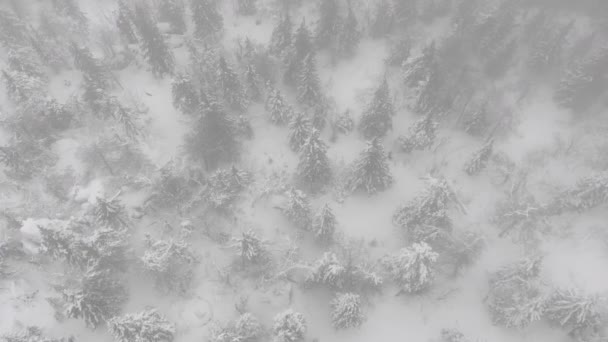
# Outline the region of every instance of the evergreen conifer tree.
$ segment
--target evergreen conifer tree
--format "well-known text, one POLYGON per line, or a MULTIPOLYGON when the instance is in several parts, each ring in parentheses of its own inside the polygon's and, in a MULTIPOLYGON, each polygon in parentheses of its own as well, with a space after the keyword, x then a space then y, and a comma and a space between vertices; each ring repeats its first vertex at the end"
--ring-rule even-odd
POLYGON ((423 150, 429 148, 435 142, 437 126, 438 124, 433 120, 431 115, 426 115, 426 116, 418 120, 410 127, 408 136, 399 137, 399 143, 403 151, 408 153, 417 150, 423 150))
POLYGON ((345 58, 352 57, 355 53, 361 39, 361 32, 358 26, 358 21, 349 1, 347 15, 340 27, 338 33, 336 50, 338 55, 345 58))
POLYGON ((270 52, 277 56, 283 56, 287 51, 291 47, 293 38, 293 25, 290 17, 288 13, 285 13, 278 24, 273 30, 270 41, 270 45, 269 48, 270 52))
POLYGON ((316 67, 316 60, 314 54, 312 53, 306 56, 302 63, 298 81, 297 96, 299 102, 312 107, 316 104, 320 103, 322 98, 320 82, 316 67))
POLYGON ((286 192, 287 202, 285 206, 280 209, 286 217, 297 227, 304 230, 310 230, 311 226, 311 213, 310 204, 307 196, 302 191, 292 188, 286 192))
POLYGON ((300 158, 297 170, 297 179, 301 182, 302 186, 308 189, 313 193, 318 191, 328 184, 332 177, 332 173, 327 154, 327 145, 319 138, 319 131, 313 128, 309 136, 300 149, 300 158))
POLYGON ((372 101, 363 114, 359 125, 359 129, 365 138, 370 139, 384 136, 392 127, 392 117, 394 114, 394 108, 391 99, 387 80, 385 78, 379 87, 375 92, 372 101))
POLYGON ((97 267, 89 267, 80 280, 78 288, 69 288, 63 291, 63 296, 66 303, 65 313, 67 317, 77 319, 82 318, 87 326, 94 329, 105 323, 106 321, 120 313, 121 306, 126 302, 128 296, 126 290, 116 277, 111 274, 110 270, 97 267))
POLYGON ((185 8, 184 4, 182 0, 163 0, 160 4, 159 12, 160 16, 160 20, 168 22, 170 24, 172 33, 181 34, 186 33, 185 8))
POLYGON ((211 103, 202 109, 201 117, 194 124, 193 131, 186 138, 185 145, 186 149, 190 156, 197 160, 203 161, 206 168, 213 169, 217 167, 219 163, 234 160, 238 154, 239 148, 239 144, 236 135, 236 127, 234 121, 227 114, 220 104, 211 99, 211 103))
POLYGON ((181 73, 177 75, 172 83, 172 90, 173 106, 186 114, 195 114, 200 108, 200 99, 197 88, 191 78, 185 74, 181 73))
POLYGON ((260 76, 256 70, 254 65, 252 63, 248 63, 245 72, 245 80, 246 92, 248 96, 252 101, 259 102, 262 98, 263 93, 262 80, 260 76))
POLYGON ((221 94, 229 107, 238 111, 244 111, 248 105, 245 91, 239 79, 238 75, 228 63, 222 55, 219 60, 218 71, 218 80, 221 94))
POLYGON ((364 315, 361 306, 361 299, 359 295, 354 293, 339 293, 330 303, 332 311, 331 313, 332 323, 335 329, 345 329, 358 327, 364 322, 364 315))
POLYGON ((116 342, 131 342, 135 341, 142 342, 172 342, 174 339, 175 329, 175 325, 167 320, 164 316, 154 309, 150 309, 140 312, 114 317, 108 321, 108 329, 116 342))
POLYGON ((293 44, 284 55, 285 69, 283 79, 286 84, 291 85, 297 85, 299 77, 304 60, 309 54, 313 52, 313 44, 310 32, 306 24, 305 18, 303 19, 295 34, 293 44))
POLYGON ((134 22, 141 39, 140 43, 145 56, 155 75, 161 76, 167 74, 172 74, 175 62, 174 57, 150 13, 149 9, 144 4, 138 4, 135 9, 135 13, 134 22))
POLYGON ((331 208, 328 204, 325 204, 317 213, 314 217, 312 223, 312 230, 316 241, 324 245, 332 244, 337 223, 336 218, 331 208))
POLYGON ((321 0, 319 8, 319 19, 316 26, 315 41, 318 47, 322 49, 327 48, 333 45, 338 33, 339 25, 340 21, 339 12, 340 9, 336 0, 321 0))
POLYGON ((118 28, 119 32, 125 41, 129 44, 133 44, 137 43, 137 38, 134 27, 133 19, 134 15, 132 11, 128 6, 124 0, 119 0, 116 20, 116 24, 118 28))
POLYGON ((223 18, 216 6, 215 2, 211 0, 191 0, 191 10, 195 27, 195 36, 200 39, 204 39, 209 35, 219 32, 223 27, 223 18))
POLYGON ((278 314, 274 317, 273 330, 273 336, 274 334, 273 342, 298 342, 303 341, 307 330, 307 325, 303 315, 290 309, 278 314))
POLYGON ((493 140, 490 140, 480 149, 474 153, 465 165, 465 172, 470 175, 474 175, 477 174, 485 168, 487 163, 490 158, 492 154, 493 146, 493 140))
POLYGON ((437 260, 438 256, 427 243, 422 242, 420 243, 414 243, 411 247, 402 249, 395 255, 385 259, 384 264, 391 276, 404 293, 417 293, 427 289, 431 285, 434 278, 434 267, 437 260))
POLYGON ((293 152, 299 152, 301 148, 310 134, 311 130, 311 126, 310 121, 303 112, 299 112, 294 115, 289 125, 290 132, 289 135, 289 145, 293 152))
POLYGON ((391 33, 393 29, 395 20, 393 11, 391 3, 387 0, 380 0, 376 5, 374 15, 370 28, 370 33, 371 37, 376 38, 380 38, 385 36, 391 33))
POLYGON ((350 191, 363 190, 369 194, 373 194, 386 189, 393 183, 393 178, 388 163, 387 157, 379 138, 375 138, 368 142, 366 149, 362 153, 352 167, 348 182, 348 187, 350 191))
POLYGON ((268 113, 269 111, 269 120, 274 124, 279 125, 283 125, 289 123, 291 118, 293 115, 293 110, 289 104, 286 101, 279 90, 269 85, 268 96, 265 103, 265 108, 268 113))

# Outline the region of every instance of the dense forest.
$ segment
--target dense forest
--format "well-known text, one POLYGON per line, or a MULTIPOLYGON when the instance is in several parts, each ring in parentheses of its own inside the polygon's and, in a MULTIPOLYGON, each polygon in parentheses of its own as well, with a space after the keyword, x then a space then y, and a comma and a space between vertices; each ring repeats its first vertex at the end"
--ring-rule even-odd
POLYGON ((495 342, 608 342, 608 0, 0 0, 0 341, 11 342, 303 342, 346 341, 495 342))

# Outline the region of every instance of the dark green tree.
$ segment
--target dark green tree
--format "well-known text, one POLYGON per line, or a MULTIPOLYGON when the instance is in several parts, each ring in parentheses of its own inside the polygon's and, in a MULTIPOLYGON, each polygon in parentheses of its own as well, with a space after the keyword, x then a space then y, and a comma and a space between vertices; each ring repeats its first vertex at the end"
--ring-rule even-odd
POLYGON ((193 130, 185 139, 185 147, 186 151, 193 159, 202 161, 207 169, 215 169, 220 163, 232 161, 237 157, 239 150, 239 143, 236 136, 237 132, 235 122, 227 114, 220 104, 214 100, 210 100, 210 103, 202 109, 201 117, 193 124, 193 130))
POLYGON ((162 76, 166 74, 172 74, 175 62, 174 57, 167 44, 149 10, 144 4, 138 4, 135 9, 135 13, 134 22, 141 39, 140 43, 145 57, 152 68, 153 73, 158 76, 162 76))
POLYGON ((209 35, 219 32, 223 27, 223 18, 216 6, 215 1, 207 0, 191 0, 191 10, 195 27, 194 35, 200 39, 203 39, 209 35))
POLYGON ((370 139, 384 136, 392 127, 392 117, 394 114, 394 109, 390 95, 388 84, 386 79, 384 79, 379 87, 375 92, 372 101, 368 106, 361 118, 359 129, 365 138, 370 139))

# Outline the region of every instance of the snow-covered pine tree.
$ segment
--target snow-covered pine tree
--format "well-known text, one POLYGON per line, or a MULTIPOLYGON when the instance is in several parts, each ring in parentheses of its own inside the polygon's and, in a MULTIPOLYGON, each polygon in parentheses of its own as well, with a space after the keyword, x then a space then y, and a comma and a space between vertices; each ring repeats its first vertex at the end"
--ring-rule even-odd
POLYGON ((158 290, 169 292, 175 291, 179 293, 187 293, 190 287, 193 277, 193 269, 197 259, 191 249, 189 244, 183 242, 170 240, 160 240, 156 241, 149 241, 149 247, 141 258, 141 262, 144 270, 154 278, 158 290))
POLYGON ((320 49, 327 48, 334 44, 334 42, 338 34, 339 24, 341 20, 339 14, 339 6, 336 0, 321 0, 319 7, 319 18, 316 25, 315 36, 315 42, 320 49))
POLYGON ((134 23, 141 38, 140 44, 145 57, 152 68, 153 73, 158 76, 162 76, 166 74, 172 74, 174 69, 175 63, 174 57, 169 47, 150 12, 149 8, 143 4, 137 4, 135 8, 134 23))
POLYGON ((266 246, 267 242, 258 237, 256 233, 251 230, 242 233, 241 237, 237 238, 233 238, 233 246, 237 249, 239 257, 243 266, 247 264, 255 264, 263 261, 269 256, 268 251, 266 246))
POLYGON ((120 34, 127 44, 136 44, 138 42, 134 27, 133 19, 134 15, 132 11, 128 6, 125 0, 118 0, 118 8, 116 12, 116 24, 118 28, 120 34))
POLYGON ((293 311, 292 309, 288 309, 274 316, 273 329, 273 342, 296 342, 303 341, 307 330, 307 326, 305 318, 301 313, 293 311))
POLYGON ((542 292, 539 278, 541 258, 528 258, 514 264, 508 265, 490 275, 489 283, 490 289, 486 301, 495 324, 499 324, 511 328, 523 329, 533 322, 541 319, 546 309, 546 299, 542 292))
POLYGON ((40 251, 54 259, 64 260, 70 265, 85 268, 87 264, 95 253, 89 245, 84 240, 81 235, 71 229, 67 228, 51 226, 38 226, 41 237, 41 242, 39 247, 40 251))
POLYGON ((265 104, 265 108, 268 113, 269 111, 269 119, 273 124, 278 125, 283 125, 289 123, 291 118, 293 115, 293 110, 291 106, 287 103, 286 99, 282 96, 281 92, 277 89, 268 84, 268 95, 265 104))
POLYGON ((386 77, 375 92, 372 100, 365 111, 362 115, 359 125, 359 129, 366 139, 372 139, 378 137, 383 137, 392 127, 392 117, 395 113, 392 101, 390 97, 390 93, 388 83, 386 77))
POLYGON ((254 15, 257 11, 257 0, 237 0, 236 8, 236 12, 241 15, 246 16, 254 15))
POLYGON ((175 325, 167 320, 164 316, 154 309, 150 309, 139 312, 115 317, 108 321, 108 329, 116 342, 173 342, 175 333, 175 325))
POLYGON ((316 65, 316 59, 314 53, 309 53, 304 59, 300 68, 297 86, 297 98, 299 102, 310 107, 314 106, 322 101, 321 87, 316 65))
POLYGON ((302 112, 297 112, 293 117, 289 125, 289 145, 292 151, 299 152, 301 148, 304 144, 309 136, 312 129, 310 121, 306 114, 302 112))
POLYGON ((332 310, 331 314, 332 324, 335 329, 345 329, 358 327, 362 324, 365 318, 362 308, 361 298, 358 294, 352 293, 339 293, 330 301, 330 306, 332 310))
POLYGON ((253 314, 246 312, 241 315, 237 320, 231 322, 226 326, 212 331, 211 342, 232 342, 236 341, 251 342, 259 341, 264 332, 262 326, 253 314))
POLYGON ((51 338, 44 336, 42 331, 39 327, 33 326, 28 326, 22 329, 6 334, 4 334, 0 337, 6 342, 74 342, 74 337, 66 338, 51 338))
POLYGON ((112 118, 117 121, 120 126, 124 132, 126 138, 135 141, 143 135, 142 127, 138 121, 138 114, 131 108, 127 107, 121 103, 114 97, 110 97, 108 100, 108 109, 110 112, 112 118))
POLYGON ((301 23, 295 34, 293 44, 283 56, 285 67, 283 78, 284 82, 289 85, 298 85, 299 77, 304 60, 308 55, 314 51, 313 47, 314 47, 312 40, 311 35, 306 23, 305 19, 304 17, 301 23))
POLYGON ((469 160, 465 164, 464 169, 467 174, 471 175, 475 175, 482 171, 486 166, 492 154, 493 148, 493 141, 491 138, 482 148, 473 153, 469 160))
POLYGON ((291 47, 293 39, 293 25, 290 18, 289 13, 285 12, 277 25, 273 30, 271 35, 270 44, 269 48, 270 52, 277 56, 282 57, 287 51, 291 47))
POLYGON ((324 285, 334 289, 343 289, 346 285, 346 268, 340 262, 336 254, 332 252, 325 252, 321 258, 317 260, 313 266, 312 271, 306 280, 306 283, 324 285))
POLYGON ((332 128, 338 133, 347 134, 353 131, 355 127, 354 121, 348 109, 338 115, 336 119, 332 121, 332 128))
POLYGON ((356 162, 352 165, 349 177, 347 181, 347 185, 350 191, 363 190, 369 194, 373 194, 386 189, 393 183, 393 178, 388 163, 386 154, 379 138, 375 138, 367 142, 367 147, 360 155, 356 162))
POLYGON ((191 11, 195 28, 194 33, 197 38, 203 39, 222 30, 223 26, 223 17, 216 6, 216 2, 211 0, 191 0, 191 11))
POLYGON ((314 235, 315 240, 320 243, 324 245, 330 245, 333 241, 337 223, 336 218, 331 208, 328 204, 325 204, 317 213, 314 217, 312 223, 312 231, 314 235))
POLYGON ((336 48, 338 56, 346 58, 352 57, 355 53, 361 39, 361 32, 358 26, 358 21, 349 1, 348 3, 347 16, 339 27, 337 34, 337 44, 336 48))
POLYGON ((251 181, 251 176, 249 173, 232 166, 233 167, 217 170, 207 179, 202 195, 205 201, 210 204, 212 208, 222 211, 229 211, 230 207, 238 198, 241 193, 251 181))
POLYGON ((437 55, 437 50, 434 42, 433 42, 426 46, 425 46, 420 55, 411 57, 402 64, 402 73, 404 81, 407 87, 416 90, 422 89, 430 79, 432 74, 436 72, 438 66, 437 55))
POLYGON ((287 200, 285 206, 280 208, 283 213, 289 220, 292 223, 297 227, 304 230, 311 230, 311 225, 312 215, 309 200, 305 193, 295 188, 291 188, 286 193, 287 200))
POLYGON ((409 135, 399 137, 398 141, 403 151, 409 153, 415 150, 423 150, 432 146, 435 141, 437 126, 438 126, 437 122, 433 120, 431 115, 426 115, 426 116, 416 121, 409 129, 409 135))
POLYGON ((447 211, 449 202, 453 199, 453 192, 447 183, 444 179, 430 178, 428 187, 422 193, 418 195, 407 204, 399 207, 393 217, 393 222, 398 226, 406 230, 410 235, 414 241, 422 241, 431 240, 436 237, 441 232, 451 230, 452 223, 447 211))
POLYGON ((210 103, 202 109, 201 117, 194 124, 193 130, 185 139, 185 147, 187 152, 192 158, 204 162, 206 168, 210 169, 214 169, 222 162, 226 162, 236 159, 239 151, 239 143, 236 136, 237 132, 235 122, 227 114, 220 104, 219 104, 212 98, 210 98, 210 103))
POLYGON ((599 306, 600 298, 596 295, 586 295, 579 290, 573 289, 557 289, 548 297, 545 315, 552 323, 565 328, 569 330, 569 335, 581 336, 588 333, 597 331, 602 323, 602 310, 599 306))
POLYGON ((128 242, 128 237, 124 231, 119 231, 105 228, 97 229, 91 236, 85 236, 81 233, 82 228, 72 222, 66 225, 60 224, 48 226, 39 226, 41 236, 40 251, 54 259, 64 260, 71 266, 78 267, 84 269, 88 266, 94 264, 102 268, 107 268, 117 270, 122 270, 125 268, 128 252, 127 244, 128 242))
POLYGON ((197 88, 189 75, 182 73, 178 73, 175 77, 172 83, 172 92, 173 106, 183 112, 182 113, 191 115, 200 110, 200 98, 197 88))
POLYGON ((65 314, 68 318, 83 319, 86 325, 90 328, 94 329, 105 323, 106 321, 120 313, 122 305, 126 302, 128 296, 125 288, 117 278, 111 274, 110 269, 101 269, 97 266, 93 266, 88 268, 81 278, 77 287, 65 289, 62 294, 63 298, 66 303, 65 314))
POLYGON ((384 260, 384 265, 391 276, 400 288, 400 292, 409 293, 418 293, 429 288, 434 280, 434 272, 435 263, 439 255, 433 251, 431 247, 424 242, 419 243, 414 243, 411 247, 402 249, 395 255, 389 257, 384 260))
POLYGON ((186 25, 185 12, 185 6, 183 0, 162 0, 159 7, 160 20, 168 22, 170 24, 171 32, 177 34, 184 34, 187 29, 186 25))
POLYGON ((94 114, 99 115, 105 104, 107 99, 106 91, 109 90, 111 83, 111 75, 92 54, 87 47, 80 47, 73 43, 71 47, 71 51, 74 58, 74 66, 83 73, 83 85, 84 91, 82 95, 84 102, 90 107, 94 114))
POLYGON ((157 178, 153 178, 152 189, 151 196, 146 200, 145 205, 151 207, 155 210, 171 208, 180 208, 191 200, 193 195, 198 189, 198 180, 190 177, 184 174, 183 170, 178 169, 173 161, 171 161, 159 169, 157 178))
POLYGON ((295 52, 295 61, 299 62, 303 61, 310 53, 314 52, 314 46, 313 42, 312 35, 308 26, 305 18, 303 18, 300 25, 296 31, 294 36, 293 45, 295 52))
POLYGON ((319 138, 320 132, 313 128, 309 136, 301 147, 300 151, 299 161, 296 173, 296 177, 302 186, 306 188, 313 193, 318 192, 330 182, 332 177, 332 172, 327 153, 327 145, 319 138))
POLYGON ((246 67, 244 75, 245 81, 245 91, 248 97, 251 101, 258 102, 262 101, 263 93, 263 83, 261 77, 256 70, 254 65, 250 62, 246 67))
POLYGON ((584 177, 577 181, 576 185, 560 194, 554 201, 547 206, 548 213, 555 214, 559 214, 565 211, 576 211, 581 212, 591 209, 608 202, 608 173, 603 172, 584 177))
POLYGON ((97 197, 94 209, 95 220, 101 227, 109 227, 115 229, 119 229, 126 228, 128 225, 124 206, 120 202, 116 196, 115 197, 108 199, 101 197, 97 197))
POLYGON ((237 111, 241 112, 246 110, 248 103, 245 91, 237 74, 232 67, 223 56, 220 56, 219 61, 217 78, 220 91, 224 100, 229 107, 237 111))
POLYGON ((371 24, 370 25, 370 36, 374 38, 380 38, 385 36, 389 34, 393 31, 395 18, 393 10, 392 5, 389 0, 379 0, 376 5, 371 24))
POLYGON ((311 272, 305 280, 305 284, 310 285, 321 285, 326 286, 333 290, 342 291, 349 291, 353 292, 362 291, 376 290, 382 285, 382 278, 372 271, 365 265, 357 262, 351 250, 347 249, 344 262, 340 261, 335 253, 331 252, 325 252, 321 258, 317 260, 311 268, 311 272))

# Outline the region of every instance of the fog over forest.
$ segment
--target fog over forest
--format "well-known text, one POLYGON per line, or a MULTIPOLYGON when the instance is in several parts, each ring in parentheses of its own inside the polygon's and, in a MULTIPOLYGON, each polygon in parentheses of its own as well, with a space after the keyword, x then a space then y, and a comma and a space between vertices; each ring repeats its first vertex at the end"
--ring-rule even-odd
POLYGON ((0 342, 608 342, 608 0, 0 0, 0 342))

